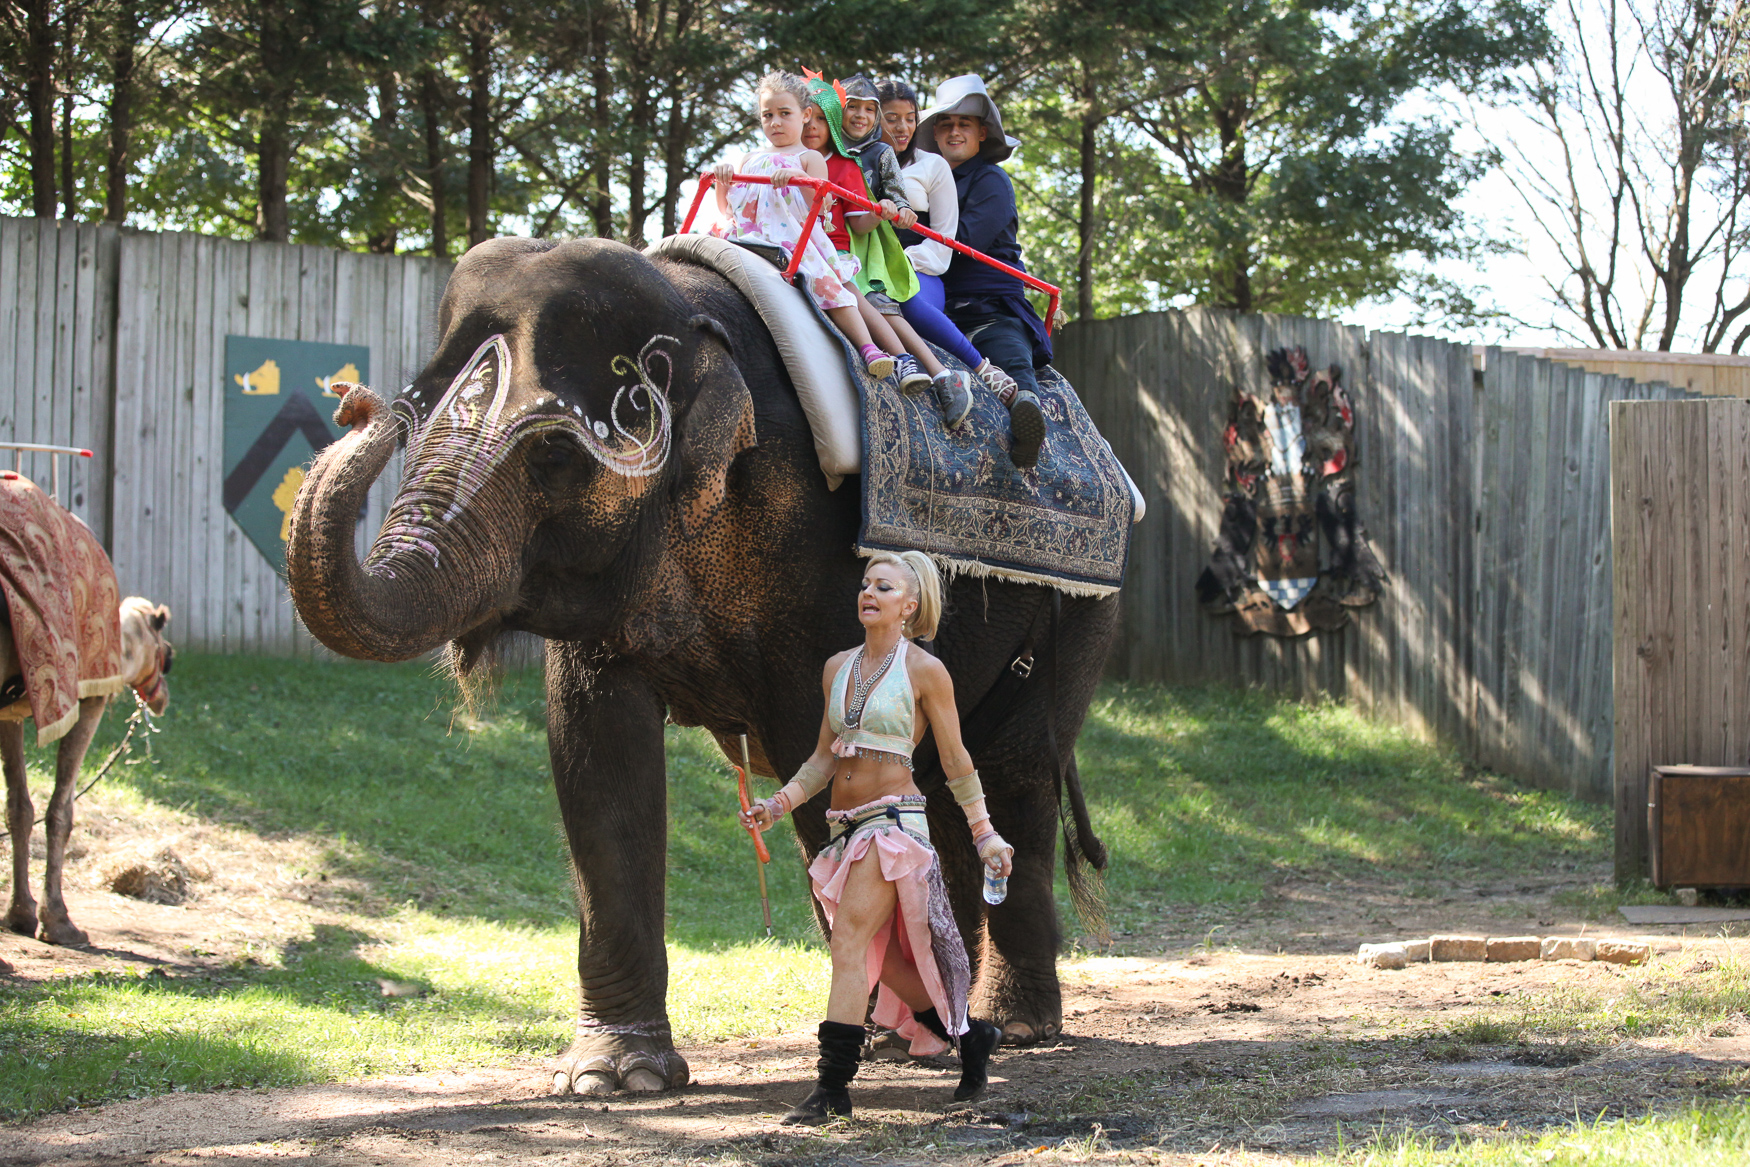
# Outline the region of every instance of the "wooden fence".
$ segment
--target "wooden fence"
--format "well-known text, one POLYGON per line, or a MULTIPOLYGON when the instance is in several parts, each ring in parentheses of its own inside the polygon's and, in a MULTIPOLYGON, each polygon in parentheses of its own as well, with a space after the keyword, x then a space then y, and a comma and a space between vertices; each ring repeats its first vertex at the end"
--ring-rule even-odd
POLYGON ((1433 740, 1451 742, 1481 766, 1601 802, 1612 792, 1612 612, 1607 408, 1612 401, 1684 397, 1685 393, 1494 349, 1476 371, 1470 346, 1302 319, 1195 310, 1071 324, 1060 341, 1057 360, 1147 497, 1149 516, 1136 532, 1123 600, 1126 630, 1110 666, 1116 677, 1149 681, 1238 683, 1302 696, 1331 695, 1433 740), (1198 606, 1193 581, 1208 563, 1220 520, 1226 410, 1236 384, 1267 385, 1263 356, 1271 348, 1304 344, 1314 365, 1339 364, 1355 402, 1357 508, 1390 579, 1377 603, 1341 632, 1289 640, 1234 636, 1232 621, 1210 617, 1198 606))
MULTIPOLYGON (((91 447, 97 458, 77 461, 62 499, 94 528, 112 555, 123 589, 171 605, 175 642, 192 649, 310 655, 316 646, 297 621, 281 580, 222 507, 225 337, 230 335, 368 345, 373 382, 393 392, 421 367, 436 345, 435 316, 450 265, 419 257, 382 257, 301 246, 234 242, 187 234, 156 234, 17 218, 0 218, 0 436, 91 447)), ((394 460, 371 494, 360 544, 372 534, 399 479, 394 460)), ((47 456, 27 456, 26 473, 48 483, 47 456)))
POLYGON ((1644 382, 1667 384, 1699 395, 1750 398, 1750 356, 1722 354, 1700 354, 1631 350, 1558 348, 1515 348, 1508 351, 1541 357, 1596 372, 1613 374, 1644 382))
POLYGON ((1744 765, 1750 761, 1750 583, 1750 404, 1737 399, 1663 404, 1615 403, 1610 420, 1617 639, 1614 654, 1616 749, 1616 865, 1619 879, 1646 874, 1647 794, 1650 766, 1663 764, 1744 765))
MULTIPOLYGON (((1685 394, 1494 349, 1477 374, 1470 347, 1307 320, 1198 310, 1076 323, 1061 338, 1059 363, 1148 497, 1150 516, 1137 530, 1123 603, 1127 626, 1111 670, 1126 679, 1252 684, 1305 697, 1329 693, 1427 737, 1453 742, 1484 766, 1598 799, 1611 794, 1611 599, 1607 403, 1685 394), (1234 385, 1262 381, 1268 348, 1304 344, 1315 364, 1339 363, 1358 407, 1357 506, 1391 579, 1379 603, 1343 632, 1291 641, 1239 637, 1199 609, 1192 584, 1211 552, 1221 511, 1222 430, 1234 385)), ((315 645, 298 625, 279 579, 221 507, 224 342, 227 335, 368 345, 373 382, 392 392, 423 364, 435 345, 435 310, 450 269, 437 261, 0 218, 0 435, 93 447, 96 462, 73 467, 64 496, 111 549, 124 588, 172 605, 177 643, 198 650, 311 654, 315 645)), ((360 544, 372 533, 398 480, 395 461, 372 493, 360 544)), ((47 479, 47 465, 27 461, 26 472, 47 479)))

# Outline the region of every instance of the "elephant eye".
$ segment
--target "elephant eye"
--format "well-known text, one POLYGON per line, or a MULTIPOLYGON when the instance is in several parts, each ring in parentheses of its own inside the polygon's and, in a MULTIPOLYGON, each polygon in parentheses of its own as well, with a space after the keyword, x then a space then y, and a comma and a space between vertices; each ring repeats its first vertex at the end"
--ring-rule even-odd
POLYGON ((561 473, 575 463, 577 452, 575 446, 567 439, 554 435, 532 444, 529 455, 530 468, 540 479, 561 473))

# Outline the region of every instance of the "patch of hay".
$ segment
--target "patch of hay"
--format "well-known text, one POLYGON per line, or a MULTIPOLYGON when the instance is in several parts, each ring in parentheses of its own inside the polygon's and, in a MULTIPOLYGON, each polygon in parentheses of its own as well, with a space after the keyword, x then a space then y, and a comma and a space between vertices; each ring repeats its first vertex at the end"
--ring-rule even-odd
POLYGON ((190 884, 197 876, 175 851, 164 848, 150 856, 122 863, 112 870, 106 878, 106 886, 114 893, 149 902, 170 905, 183 903, 190 895, 190 884))

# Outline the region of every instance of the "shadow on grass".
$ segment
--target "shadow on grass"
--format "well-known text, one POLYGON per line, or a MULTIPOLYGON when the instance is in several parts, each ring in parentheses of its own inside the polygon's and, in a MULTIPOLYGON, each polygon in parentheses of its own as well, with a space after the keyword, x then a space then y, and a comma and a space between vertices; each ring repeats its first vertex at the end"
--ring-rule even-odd
POLYGON ((1456 756, 1334 705, 1307 706, 1284 699, 1223 689, 1177 689, 1107 685, 1099 693, 1077 747, 1096 828, 1115 856, 1107 885, 1119 901, 1144 897, 1160 902, 1248 902, 1269 882, 1289 875, 1353 877, 1371 870, 1408 879, 1438 871, 1440 882, 1530 871, 1603 853, 1608 811, 1551 792, 1522 789, 1491 775, 1469 774, 1456 756))
MULTIPOLYGON (((544 687, 537 671, 508 674, 479 720, 457 715, 455 688, 430 666, 187 656, 179 661, 172 703, 151 764, 125 768, 125 778, 146 798, 264 833, 308 832, 328 839, 327 868, 368 885, 377 911, 400 904, 514 924, 551 925, 574 918, 574 901, 546 751, 544 687)), ((1117 915, 1166 903, 1244 905, 1284 876, 1348 877, 1386 871, 1411 890, 1507 871, 1528 872, 1603 854, 1606 810, 1466 771, 1454 755, 1334 705, 1309 706, 1256 693, 1107 684, 1098 693, 1077 748, 1096 827, 1115 857, 1107 880, 1117 915)), ((736 825, 733 774, 706 734, 669 727, 669 937, 702 950, 746 941, 763 933, 751 845, 736 825)), ((811 943, 816 937, 805 877, 787 824, 770 835, 775 860, 767 870, 777 935, 811 943)), ((122 719, 110 718, 102 736, 113 741, 122 719)))
POLYGON ((475 986, 436 994, 423 985, 416 996, 386 997, 380 983, 405 975, 360 958, 358 948, 372 939, 351 929, 322 924, 309 940, 287 946, 281 967, 244 966, 201 975, 175 975, 156 968, 149 975, 101 974, 34 983, 0 985, 0 1120, 98 1102, 173 1092, 282 1085, 393 1070, 415 1072, 428 1063, 501 1061, 508 1055, 553 1052, 560 1031, 549 1009, 475 986))

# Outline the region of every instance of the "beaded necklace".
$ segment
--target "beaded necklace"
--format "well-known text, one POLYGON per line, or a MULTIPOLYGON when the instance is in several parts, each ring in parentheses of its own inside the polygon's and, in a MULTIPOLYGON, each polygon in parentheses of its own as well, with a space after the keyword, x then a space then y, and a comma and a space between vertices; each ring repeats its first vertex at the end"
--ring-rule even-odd
POLYGON ((868 696, 880 682, 894 662, 904 638, 900 638, 867 683, 862 678, 861 661, 864 655, 861 649, 857 650, 852 662, 851 675, 853 694, 847 705, 844 717, 844 723, 847 729, 859 728, 868 696))

